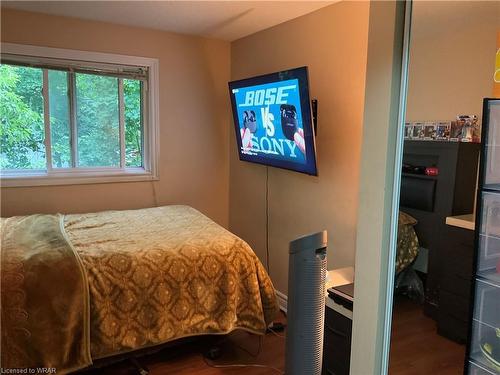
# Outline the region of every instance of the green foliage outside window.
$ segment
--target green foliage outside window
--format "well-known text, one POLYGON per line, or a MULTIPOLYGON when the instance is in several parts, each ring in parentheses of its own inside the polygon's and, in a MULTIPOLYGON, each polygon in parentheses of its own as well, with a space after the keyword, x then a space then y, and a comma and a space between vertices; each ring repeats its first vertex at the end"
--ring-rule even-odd
POLYGON ((76 110, 78 141, 78 165, 85 167, 110 166, 118 167, 120 163, 119 126, 118 83, 118 78, 86 74, 76 74, 76 110))
MULTIPOLYGON (((45 155, 44 106, 42 93, 43 81, 43 69, 13 66, 2 64, 0 70, 0 169, 46 169, 45 155)), ((120 161, 118 78, 89 74, 75 73, 76 87, 74 95, 76 114, 78 167, 119 167, 120 161)), ((70 99, 68 93, 68 73, 63 71, 48 70, 48 77, 52 168, 65 168, 72 167, 70 116, 70 99)), ((141 104, 141 81, 123 78, 125 143, 125 167, 140 167, 144 164, 142 158, 143 138, 141 104)))
POLYGON ((18 67, 0 64, 0 169, 41 169, 45 168, 44 125, 43 120, 42 69, 18 67))
POLYGON ((140 81, 127 79, 123 79, 125 110, 125 144, 126 146, 125 159, 127 167, 142 167, 142 137, 141 114, 141 86, 140 81))
POLYGON ((70 114, 70 105, 68 93, 68 84, 67 73, 63 71, 58 71, 52 70, 48 72, 49 88, 49 104, 51 143, 52 157, 52 168, 67 168, 72 166, 71 157, 71 139, 70 122, 69 118, 70 114))

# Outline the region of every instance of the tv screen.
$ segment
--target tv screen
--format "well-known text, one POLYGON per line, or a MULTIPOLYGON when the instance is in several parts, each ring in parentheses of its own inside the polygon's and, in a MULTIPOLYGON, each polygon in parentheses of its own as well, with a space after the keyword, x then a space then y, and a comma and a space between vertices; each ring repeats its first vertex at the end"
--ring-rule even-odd
POLYGON ((317 176, 314 131, 312 124, 312 117, 308 83, 308 75, 307 66, 246 79, 230 82, 229 87, 240 160, 282 168, 317 176))

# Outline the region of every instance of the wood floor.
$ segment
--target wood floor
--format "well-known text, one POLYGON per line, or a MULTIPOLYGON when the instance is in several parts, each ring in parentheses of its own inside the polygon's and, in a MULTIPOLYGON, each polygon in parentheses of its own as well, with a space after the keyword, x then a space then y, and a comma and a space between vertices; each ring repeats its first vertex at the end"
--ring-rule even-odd
MULTIPOLYGON (((260 338, 245 332, 235 332, 224 339, 218 337, 206 340, 205 339, 167 349, 139 359, 140 363, 147 367, 152 375, 174 374, 179 375, 195 374, 200 375, 223 375, 242 374, 269 375, 284 373, 285 340, 270 333, 263 337, 262 342, 259 342, 260 338), (206 361, 202 355, 215 344, 220 343, 222 356, 215 361, 206 361), (270 368, 245 367, 237 368, 220 368, 212 367, 209 365, 257 364, 275 367, 277 371, 270 368)), ((394 375, 457 375, 462 373, 465 347, 437 335, 435 321, 423 315, 421 307, 408 299, 398 299, 395 305, 394 312, 389 374, 394 375)), ((112 375, 137 375, 139 371, 129 362, 122 362, 117 364, 85 373, 87 375, 107 374, 112 375)), ((286 323, 284 315, 277 320, 286 323)))
POLYGON ((398 297, 394 306, 392 326, 389 375, 421 375, 425 374, 454 375, 462 374, 465 354, 465 346, 460 345, 437 334, 435 321, 425 316, 420 305, 404 297, 398 297))
MULTIPOLYGON (((252 374, 259 375, 284 374, 284 366, 285 340, 282 332, 279 336, 269 333, 262 337, 242 331, 238 331, 224 337, 212 337, 208 339, 197 340, 191 343, 163 350, 153 355, 139 358, 139 362, 147 367, 150 375, 164 375, 168 374, 183 375, 213 375, 252 374), (203 354, 215 344, 220 344, 222 356, 214 361, 205 360, 203 354), (263 367, 217 368, 213 365, 255 364, 269 366, 276 368, 263 367)), ((105 368, 83 373, 87 375, 107 374, 112 375, 138 375, 137 369, 129 362, 122 362, 105 368)), ((286 323, 286 316, 282 315, 276 321, 286 323)))

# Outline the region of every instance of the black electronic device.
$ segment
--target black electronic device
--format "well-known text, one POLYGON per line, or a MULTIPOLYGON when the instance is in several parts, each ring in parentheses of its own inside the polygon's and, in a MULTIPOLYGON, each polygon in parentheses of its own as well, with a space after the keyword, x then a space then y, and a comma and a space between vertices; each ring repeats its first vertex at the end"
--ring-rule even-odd
POLYGON ((315 137, 317 134, 317 115, 318 105, 318 101, 317 99, 313 99, 311 102, 312 110, 312 116, 314 131, 315 137))
POLYGON ((237 147, 240 160, 250 162, 287 169, 312 175, 317 175, 316 158, 316 151, 313 122, 315 101, 311 102, 309 94, 308 71, 306 66, 230 82, 229 89, 233 114, 237 147))
POLYGON ((353 283, 332 287, 328 289, 328 295, 335 303, 339 304, 352 311, 353 310, 354 294, 354 283, 353 283))

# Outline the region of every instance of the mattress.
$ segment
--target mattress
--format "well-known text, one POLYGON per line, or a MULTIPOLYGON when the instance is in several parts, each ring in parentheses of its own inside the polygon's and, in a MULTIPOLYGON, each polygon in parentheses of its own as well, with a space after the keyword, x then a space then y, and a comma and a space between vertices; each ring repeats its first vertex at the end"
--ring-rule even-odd
POLYGON ((226 334, 238 328, 261 335, 277 313, 278 307, 273 285, 263 266, 248 244, 191 207, 183 206, 167 206, 147 209, 66 215, 35 215, 2 219, 2 271, 2 302, 2 367, 51 367, 62 373, 91 365, 94 360, 154 346, 185 337, 209 334, 226 334))

